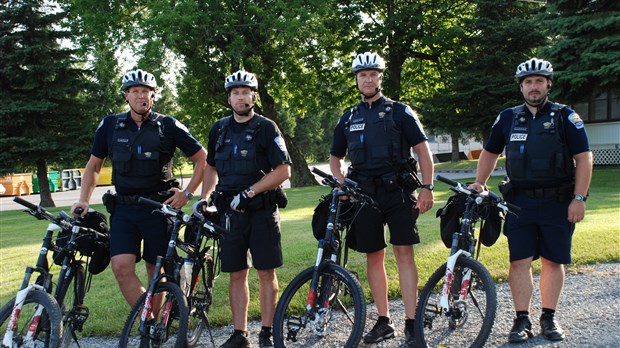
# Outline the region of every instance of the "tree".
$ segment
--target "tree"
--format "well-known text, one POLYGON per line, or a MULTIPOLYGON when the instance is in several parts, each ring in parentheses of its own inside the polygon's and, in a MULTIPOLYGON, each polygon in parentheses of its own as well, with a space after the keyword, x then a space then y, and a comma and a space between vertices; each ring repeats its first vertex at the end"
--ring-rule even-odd
POLYGON ((88 112, 87 92, 91 86, 87 72, 81 67, 74 50, 68 47, 70 33, 62 28, 65 13, 54 7, 35 0, 11 0, 1 6, 0 17, 1 28, 0 44, 3 54, 0 60, 0 151, 1 174, 36 169, 41 189, 41 206, 54 206, 50 191, 47 177, 48 165, 62 162, 73 163, 87 156, 91 134, 83 131, 84 127, 93 121, 88 112))
POLYGON ((550 0, 546 11, 539 16, 539 20, 544 23, 547 35, 552 38, 553 45, 542 47, 541 52, 542 56, 554 65, 554 77, 553 92, 564 100, 574 103, 584 101, 608 91, 613 91, 620 95, 620 35, 620 6, 617 1, 609 0, 550 0))

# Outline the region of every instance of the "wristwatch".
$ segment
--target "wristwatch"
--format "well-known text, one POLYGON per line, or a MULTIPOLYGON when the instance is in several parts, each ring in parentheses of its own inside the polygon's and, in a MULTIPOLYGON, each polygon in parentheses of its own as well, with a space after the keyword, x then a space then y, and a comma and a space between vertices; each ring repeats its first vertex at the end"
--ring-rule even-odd
POLYGON ((250 198, 253 198, 255 195, 255 191, 253 189, 249 188, 245 190, 246 195, 250 198))
POLYGON ((432 184, 424 184, 419 187, 424 188, 429 190, 432 191, 434 190, 434 185, 432 184))
POLYGON ((191 200, 193 198, 194 194, 188 190, 186 188, 183 192, 186 196, 189 199, 187 200, 191 200))
POLYGON ((587 200, 587 196, 585 196, 578 194, 574 194, 573 197, 573 199, 577 201, 584 202, 587 200))

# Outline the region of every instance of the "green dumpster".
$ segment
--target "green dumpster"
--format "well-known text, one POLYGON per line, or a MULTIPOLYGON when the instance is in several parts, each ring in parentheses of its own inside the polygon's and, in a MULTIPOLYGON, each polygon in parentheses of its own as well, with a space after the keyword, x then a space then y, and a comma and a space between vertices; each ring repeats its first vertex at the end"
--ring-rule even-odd
MULTIPOLYGON (((54 172, 48 172, 48 177, 50 192, 56 192, 58 188, 58 174, 60 174, 56 171, 52 171, 54 172)), ((33 192, 35 193, 39 193, 40 192, 39 181, 37 175, 35 174, 32 179, 33 188, 33 192)))

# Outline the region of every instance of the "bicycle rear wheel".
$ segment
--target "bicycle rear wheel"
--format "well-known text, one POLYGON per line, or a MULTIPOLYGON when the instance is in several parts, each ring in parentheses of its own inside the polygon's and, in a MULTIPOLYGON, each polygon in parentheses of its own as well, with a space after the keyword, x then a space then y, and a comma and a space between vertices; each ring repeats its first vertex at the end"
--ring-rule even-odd
POLYGON ((310 285, 313 275, 313 267, 308 268, 295 277, 283 292, 282 296, 278 302, 274 318, 273 331, 274 343, 276 347, 356 347, 359 343, 363 333, 366 317, 366 304, 362 288, 357 279, 346 269, 333 263, 329 263, 319 271, 318 285, 315 293, 310 294, 310 285), (307 309, 308 299, 315 296, 313 308, 307 309))
POLYGON ((65 348, 71 347, 75 331, 81 332, 84 324, 88 316, 88 308, 83 306, 85 295, 85 285, 86 277, 84 263, 80 261, 76 261, 76 263, 68 270, 69 274, 58 294, 57 299, 61 309, 63 321, 63 334, 60 347, 65 348))
POLYGON ((155 317, 151 319, 147 319, 144 323, 145 330, 141 334, 139 329, 141 322, 140 316, 146 300, 147 293, 142 294, 132 309, 122 330, 119 347, 138 347, 142 348, 163 347, 185 348, 186 344, 188 309, 187 304, 184 294, 177 284, 169 282, 160 282, 155 287, 152 303, 162 302, 150 311, 155 317))
POLYGON ((208 324, 208 314, 210 306, 212 302, 212 290, 214 282, 214 263, 210 254, 207 254, 204 264, 201 268, 197 270, 199 273, 196 278, 196 283, 187 299, 189 309, 187 339, 187 346, 192 347, 196 346, 205 328, 208 324))
POLYGON ((440 346, 453 347, 482 347, 490 335, 496 314, 497 298, 494 281, 489 273, 481 263, 471 258, 462 256, 457 261, 455 265, 450 288, 448 313, 444 313, 443 309, 440 305, 440 297, 446 278, 446 263, 437 269, 427 282, 420 295, 416 316, 416 339, 419 347, 436 347, 440 346), (468 271, 472 273, 464 302, 459 302, 459 292, 461 288, 461 281, 468 271))
MULTIPOLYGON (((62 334, 61 313, 56 301, 51 295, 45 292, 33 289, 28 294, 25 300, 17 321, 14 326, 12 341, 12 347, 34 347, 57 348, 62 334), (38 324, 32 342, 26 342, 26 336, 31 324, 38 324), (43 306, 43 311, 38 319, 35 314, 39 305, 43 306)), ((10 321, 10 317, 15 303, 15 298, 12 298, 0 311, 0 343, 3 339, 10 321)))

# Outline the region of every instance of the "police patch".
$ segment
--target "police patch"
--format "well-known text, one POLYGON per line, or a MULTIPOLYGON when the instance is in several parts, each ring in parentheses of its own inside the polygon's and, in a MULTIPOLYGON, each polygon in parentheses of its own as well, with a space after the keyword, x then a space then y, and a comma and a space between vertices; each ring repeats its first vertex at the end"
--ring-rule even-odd
POLYGON ((274 139, 274 141, 279 148, 282 152, 287 152, 287 150, 284 139, 282 136, 276 136, 274 139))
POLYGON ((495 120, 492 126, 492 129, 500 120, 500 116, 499 113, 495 120))
POLYGON ((181 129, 187 133, 189 133, 189 131, 187 127, 177 120, 175 120, 175 126, 179 128, 180 129, 181 129))
POLYGON ((363 131, 365 127, 365 124, 363 123, 361 124, 354 124, 350 126, 350 132, 361 131, 363 131))
POLYGON ((568 116, 569 121, 578 129, 582 129, 584 126, 583 120, 580 117, 576 112, 574 112, 568 116))
POLYGON ((418 121, 418 117, 417 115, 408 104, 405 108, 405 113, 412 117, 417 121, 418 121))
POLYGON ((513 133, 512 135, 511 133, 510 141, 526 141, 527 137, 527 134, 525 133, 513 133))

